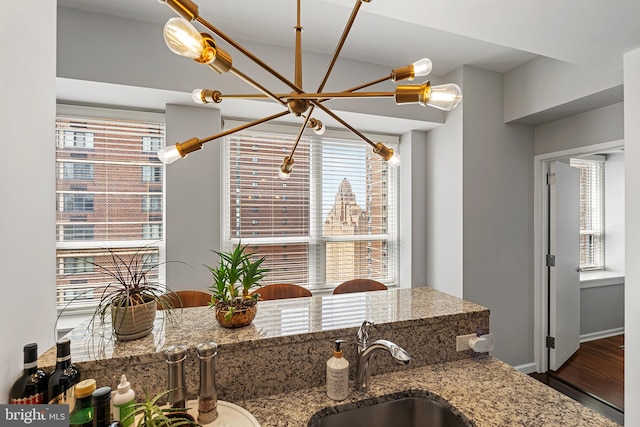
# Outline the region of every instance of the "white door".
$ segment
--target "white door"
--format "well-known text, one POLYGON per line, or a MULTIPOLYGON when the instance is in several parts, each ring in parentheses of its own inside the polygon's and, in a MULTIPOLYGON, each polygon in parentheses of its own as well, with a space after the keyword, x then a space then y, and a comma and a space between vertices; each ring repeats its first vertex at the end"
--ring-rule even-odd
POLYGON ((555 256, 555 266, 549 267, 549 327, 550 337, 554 338, 555 342, 549 352, 549 369, 556 371, 579 349, 580 321, 579 246, 579 170, 559 161, 550 163, 551 175, 549 190, 549 254, 555 256))

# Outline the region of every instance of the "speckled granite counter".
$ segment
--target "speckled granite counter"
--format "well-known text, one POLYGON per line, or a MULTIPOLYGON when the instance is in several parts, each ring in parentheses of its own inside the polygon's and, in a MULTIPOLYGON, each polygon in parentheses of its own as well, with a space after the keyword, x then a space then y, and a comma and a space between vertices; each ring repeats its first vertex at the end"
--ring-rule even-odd
POLYGON ((347 410, 375 402, 381 402, 407 396, 432 397, 450 407, 471 426, 484 427, 534 427, 538 426, 563 427, 579 426, 590 427, 619 426, 616 423, 492 357, 482 356, 374 376, 370 383, 370 391, 366 393, 352 392, 346 401, 335 402, 327 398, 324 386, 311 388, 254 399, 235 402, 250 411, 264 427, 294 426, 306 426, 316 412, 321 411, 323 415, 347 410))
MULTIPOLYGON (((400 366, 384 358, 375 364, 375 373, 406 369, 470 357, 471 352, 455 352, 455 336, 489 330, 489 311, 485 308, 428 288, 415 288, 259 302, 257 317, 251 326, 238 329, 224 329, 216 323, 214 311, 206 307, 175 310, 176 320, 161 328, 163 312, 159 312, 156 327, 151 335, 134 341, 122 342, 109 339, 109 331, 91 330, 81 326, 70 332, 72 347, 72 361, 81 371, 83 378, 95 378, 98 384, 116 386, 121 374, 125 373, 141 399, 144 389, 154 394, 167 388, 167 366, 164 360, 164 350, 171 345, 184 344, 190 349, 185 365, 187 386, 190 398, 195 398, 199 371, 195 348, 198 343, 213 340, 220 345, 216 362, 220 399, 232 401, 325 384, 325 362, 332 355, 333 339, 346 339, 345 358, 356 360, 356 331, 364 319, 374 320, 378 328, 372 332, 371 339, 386 338, 407 349, 414 356, 409 368, 400 366)), ((51 348, 39 360, 40 367, 51 368, 55 363, 55 349, 51 348)), ((355 376, 353 363, 351 375, 355 376)))

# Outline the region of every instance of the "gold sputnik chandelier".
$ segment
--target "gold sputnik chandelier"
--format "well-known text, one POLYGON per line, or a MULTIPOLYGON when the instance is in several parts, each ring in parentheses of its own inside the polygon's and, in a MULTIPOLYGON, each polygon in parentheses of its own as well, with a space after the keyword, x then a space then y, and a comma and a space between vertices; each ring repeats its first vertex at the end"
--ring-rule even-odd
POLYGON ((190 0, 160 0, 180 16, 169 19, 164 28, 164 39, 170 50, 177 54, 194 60, 221 74, 230 72, 260 92, 256 94, 223 94, 217 90, 197 89, 193 91, 193 100, 200 104, 220 103, 225 99, 270 99, 283 106, 283 111, 203 139, 195 138, 164 148, 157 153, 160 160, 167 164, 202 148, 205 143, 290 114, 302 118, 303 122, 293 147, 280 166, 280 177, 287 178, 293 169, 294 159, 293 155, 305 129, 310 128, 320 135, 324 133, 325 128, 322 122, 312 116, 315 108, 321 110, 371 146, 373 150, 393 166, 398 166, 400 162, 394 150, 379 142, 372 141, 324 105, 326 101, 339 98, 378 98, 393 97, 397 104, 418 104, 448 111, 454 108, 462 99, 460 88, 454 84, 431 86, 429 80, 419 85, 397 85, 394 92, 367 92, 362 90, 370 86, 389 80, 396 82, 406 80, 412 81, 415 77, 426 76, 431 72, 432 64, 429 59, 424 58, 407 66, 393 69, 390 74, 370 82, 339 92, 322 92, 353 24, 362 3, 368 3, 372 0, 356 0, 355 4, 321 83, 314 93, 305 92, 302 88, 302 27, 300 21, 300 0, 297 0, 297 24, 295 28, 295 72, 294 81, 289 80, 219 29, 200 16, 197 5, 190 0), (192 25, 196 21, 291 89, 291 93, 274 93, 235 67, 231 55, 218 46, 210 34, 199 31, 192 25))

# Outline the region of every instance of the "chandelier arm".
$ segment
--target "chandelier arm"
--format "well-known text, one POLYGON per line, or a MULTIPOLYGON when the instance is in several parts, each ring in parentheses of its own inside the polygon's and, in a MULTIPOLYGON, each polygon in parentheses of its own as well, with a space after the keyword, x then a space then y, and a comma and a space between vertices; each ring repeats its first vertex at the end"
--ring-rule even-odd
POLYGON ((281 98, 274 94, 251 78, 239 70, 234 67, 233 66, 230 70, 233 74, 242 80, 261 92, 267 97, 279 103, 286 108, 287 106, 286 101, 282 100, 281 98))
POLYGON ((304 87, 303 86, 302 81, 303 80, 302 69, 302 34, 303 28, 301 25, 300 8, 301 10, 300 4, 301 6, 300 0, 297 0, 297 23, 295 29, 294 27, 295 33, 295 85, 300 88, 304 87))
POLYGON ((291 112, 287 110, 282 112, 256 120, 252 122, 241 125, 237 127, 203 139, 199 140, 200 143, 203 144, 210 141, 227 136, 232 134, 249 128, 284 116, 291 112))
POLYGON ((319 86, 317 92, 322 92, 323 89, 329 77, 336 62, 352 26, 354 22, 358 12, 361 4, 361 0, 357 0, 354 6, 351 14, 346 24, 340 39, 337 45, 335 50, 331 61, 325 73, 323 80, 319 86))
POLYGON ((315 100, 311 101, 314 105, 321 109, 327 114, 329 115, 357 136, 375 148, 377 147, 376 143, 375 143, 368 138, 337 115, 328 108, 323 106, 319 101, 315 100))
POLYGON ((310 119, 313 112, 314 106, 312 105, 309 110, 308 114, 307 114, 303 123, 300 129, 295 142, 292 148, 288 157, 291 159, 292 158, 302 136, 305 129, 310 119))
POLYGON ((202 25, 239 51, 248 58, 275 77, 298 93, 303 93, 302 89, 282 75, 237 42, 231 38, 200 16, 194 18, 202 25))

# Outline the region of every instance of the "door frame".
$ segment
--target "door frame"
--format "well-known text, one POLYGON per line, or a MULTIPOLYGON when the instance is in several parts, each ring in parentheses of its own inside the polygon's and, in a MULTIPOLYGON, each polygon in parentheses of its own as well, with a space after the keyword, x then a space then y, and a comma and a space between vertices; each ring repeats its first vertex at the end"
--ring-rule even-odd
POLYGON ((548 245, 548 234, 549 230, 547 214, 548 208, 548 187, 546 183, 546 176, 550 162, 572 156, 586 155, 620 148, 624 148, 624 139, 607 142, 542 154, 534 156, 534 287, 534 307, 533 340, 535 372, 542 373, 547 372, 549 363, 546 345, 546 339, 548 328, 548 314, 549 314, 546 258, 548 245))

